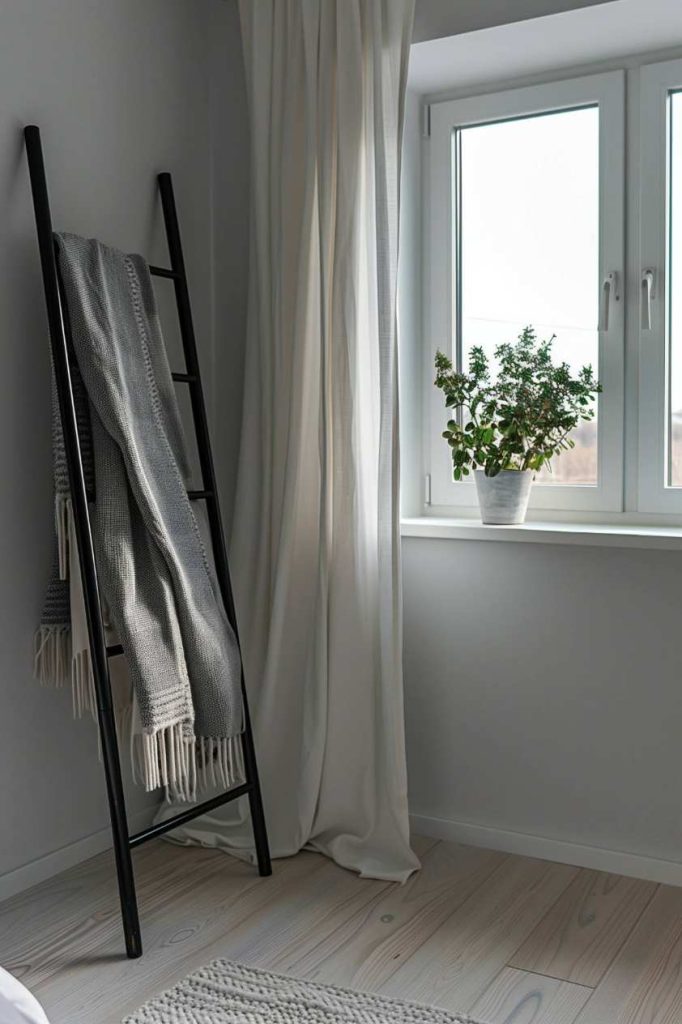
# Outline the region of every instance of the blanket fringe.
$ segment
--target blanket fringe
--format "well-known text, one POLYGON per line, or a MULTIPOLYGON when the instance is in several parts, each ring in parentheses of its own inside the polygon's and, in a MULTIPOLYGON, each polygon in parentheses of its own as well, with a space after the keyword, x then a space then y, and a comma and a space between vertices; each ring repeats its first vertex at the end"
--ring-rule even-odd
MULTIPOLYGON (((168 802, 194 802, 198 792, 218 787, 227 789, 244 781, 245 775, 241 737, 209 738, 187 736, 187 724, 180 723, 160 729, 153 733, 134 733, 132 702, 116 710, 117 731, 121 748, 130 747, 134 781, 140 780, 147 791, 164 787, 168 802)), ((89 649, 72 653, 71 628, 67 625, 42 625, 35 633, 34 676, 44 686, 62 687, 71 683, 74 718, 81 718, 85 712, 97 718, 97 703, 89 649)))
POLYGON ((42 686, 52 686, 60 688, 71 680, 71 631, 69 625, 41 625, 36 631, 34 639, 34 676, 42 686))
POLYGON ((71 676, 73 707, 74 718, 81 718, 85 712, 89 713, 95 720, 97 716, 97 705, 94 681, 89 648, 73 653, 71 665, 71 676))
POLYGON ((89 713, 96 719, 96 698, 90 653, 87 648, 81 651, 73 652, 72 645, 71 629, 69 625, 41 625, 36 631, 34 638, 34 676, 42 686, 50 686, 58 689, 70 683, 72 690, 73 713, 75 718, 81 718, 84 713, 89 713))
POLYGON ((211 787, 229 788, 243 782, 245 775, 242 750, 241 737, 217 738, 188 737, 184 722, 157 730, 153 733, 144 732, 130 737, 134 775, 141 780, 146 790, 150 791, 161 787, 165 788, 167 802, 195 802, 198 793, 211 787))

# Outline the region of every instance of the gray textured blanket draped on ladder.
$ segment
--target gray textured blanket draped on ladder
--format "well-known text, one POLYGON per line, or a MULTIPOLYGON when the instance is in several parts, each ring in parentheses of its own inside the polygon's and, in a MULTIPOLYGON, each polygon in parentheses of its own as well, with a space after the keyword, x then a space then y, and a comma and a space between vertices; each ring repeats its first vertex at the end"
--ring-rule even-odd
MULTIPOLYGON (((133 761, 148 790, 164 784, 175 797, 194 798, 198 783, 230 785, 242 775, 239 740, 242 724, 239 653, 186 491, 188 469, 179 414, 147 265, 141 257, 127 255, 98 242, 66 234, 58 236, 59 262, 69 309, 72 341, 90 412, 92 465, 88 469, 97 490, 92 523, 101 589, 111 621, 124 648, 132 682, 134 713, 131 718, 133 761)), ((72 642, 68 604, 55 595, 66 595, 65 575, 74 573, 74 550, 69 552, 70 508, 60 425, 56 415, 54 438, 59 581, 52 582, 37 640, 36 671, 41 681, 59 684, 71 679, 79 708, 93 706, 88 653, 72 642)), ((78 601, 78 588, 71 580, 71 605, 78 601)), ((81 422, 87 421, 87 410, 81 410, 81 422)))

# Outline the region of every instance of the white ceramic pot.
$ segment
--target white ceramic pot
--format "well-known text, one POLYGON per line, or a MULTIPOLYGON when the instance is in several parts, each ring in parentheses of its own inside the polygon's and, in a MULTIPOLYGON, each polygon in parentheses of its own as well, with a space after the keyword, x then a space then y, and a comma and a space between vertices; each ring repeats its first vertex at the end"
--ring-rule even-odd
POLYGON ((483 470, 476 470, 474 474, 482 520, 483 524, 501 525, 522 524, 525 519, 534 472, 530 470, 503 470, 494 477, 488 477, 483 470))

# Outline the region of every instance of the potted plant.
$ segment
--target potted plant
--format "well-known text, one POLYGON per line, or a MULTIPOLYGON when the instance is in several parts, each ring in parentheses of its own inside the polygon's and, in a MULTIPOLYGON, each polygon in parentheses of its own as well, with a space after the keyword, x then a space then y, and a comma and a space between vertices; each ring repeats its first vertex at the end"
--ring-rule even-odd
POLYGON ((539 342, 533 327, 527 326, 515 342, 499 345, 494 352, 496 371, 493 376, 488 358, 481 347, 472 347, 467 373, 455 371, 450 360, 439 350, 436 355, 436 386, 445 394, 445 405, 454 412, 443 434, 451 449, 454 479, 458 481, 474 473, 483 523, 516 524, 524 521, 534 474, 544 467, 551 468, 551 459, 575 444, 570 435, 581 420, 592 420, 595 414, 595 397, 602 389, 589 365, 582 367, 575 376, 567 363, 555 364, 552 359, 552 347, 555 337, 539 342))

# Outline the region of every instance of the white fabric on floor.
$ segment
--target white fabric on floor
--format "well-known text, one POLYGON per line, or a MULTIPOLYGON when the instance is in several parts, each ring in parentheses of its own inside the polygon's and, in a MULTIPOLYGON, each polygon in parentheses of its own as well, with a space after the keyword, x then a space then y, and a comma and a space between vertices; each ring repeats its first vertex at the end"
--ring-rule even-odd
POLYGON ((38 1002, 25 987, 14 977, 0 967, 0 1024, 49 1024, 48 1019, 38 1002))
MULTIPOLYGON (((398 478, 396 304, 399 178, 404 99, 414 0, 241 0, 241 11, 252 134, 252 224, 249 323, 242 443, 235 524, 230 553, 272 854, 285 857, 308 845, 365 876, 402 881, 420 865, 409 846, 402 690, 398 478)), ((228 808, 187 825, 180 837, 245 853, 252 844, 248 819, 235 823, 228 808)))

